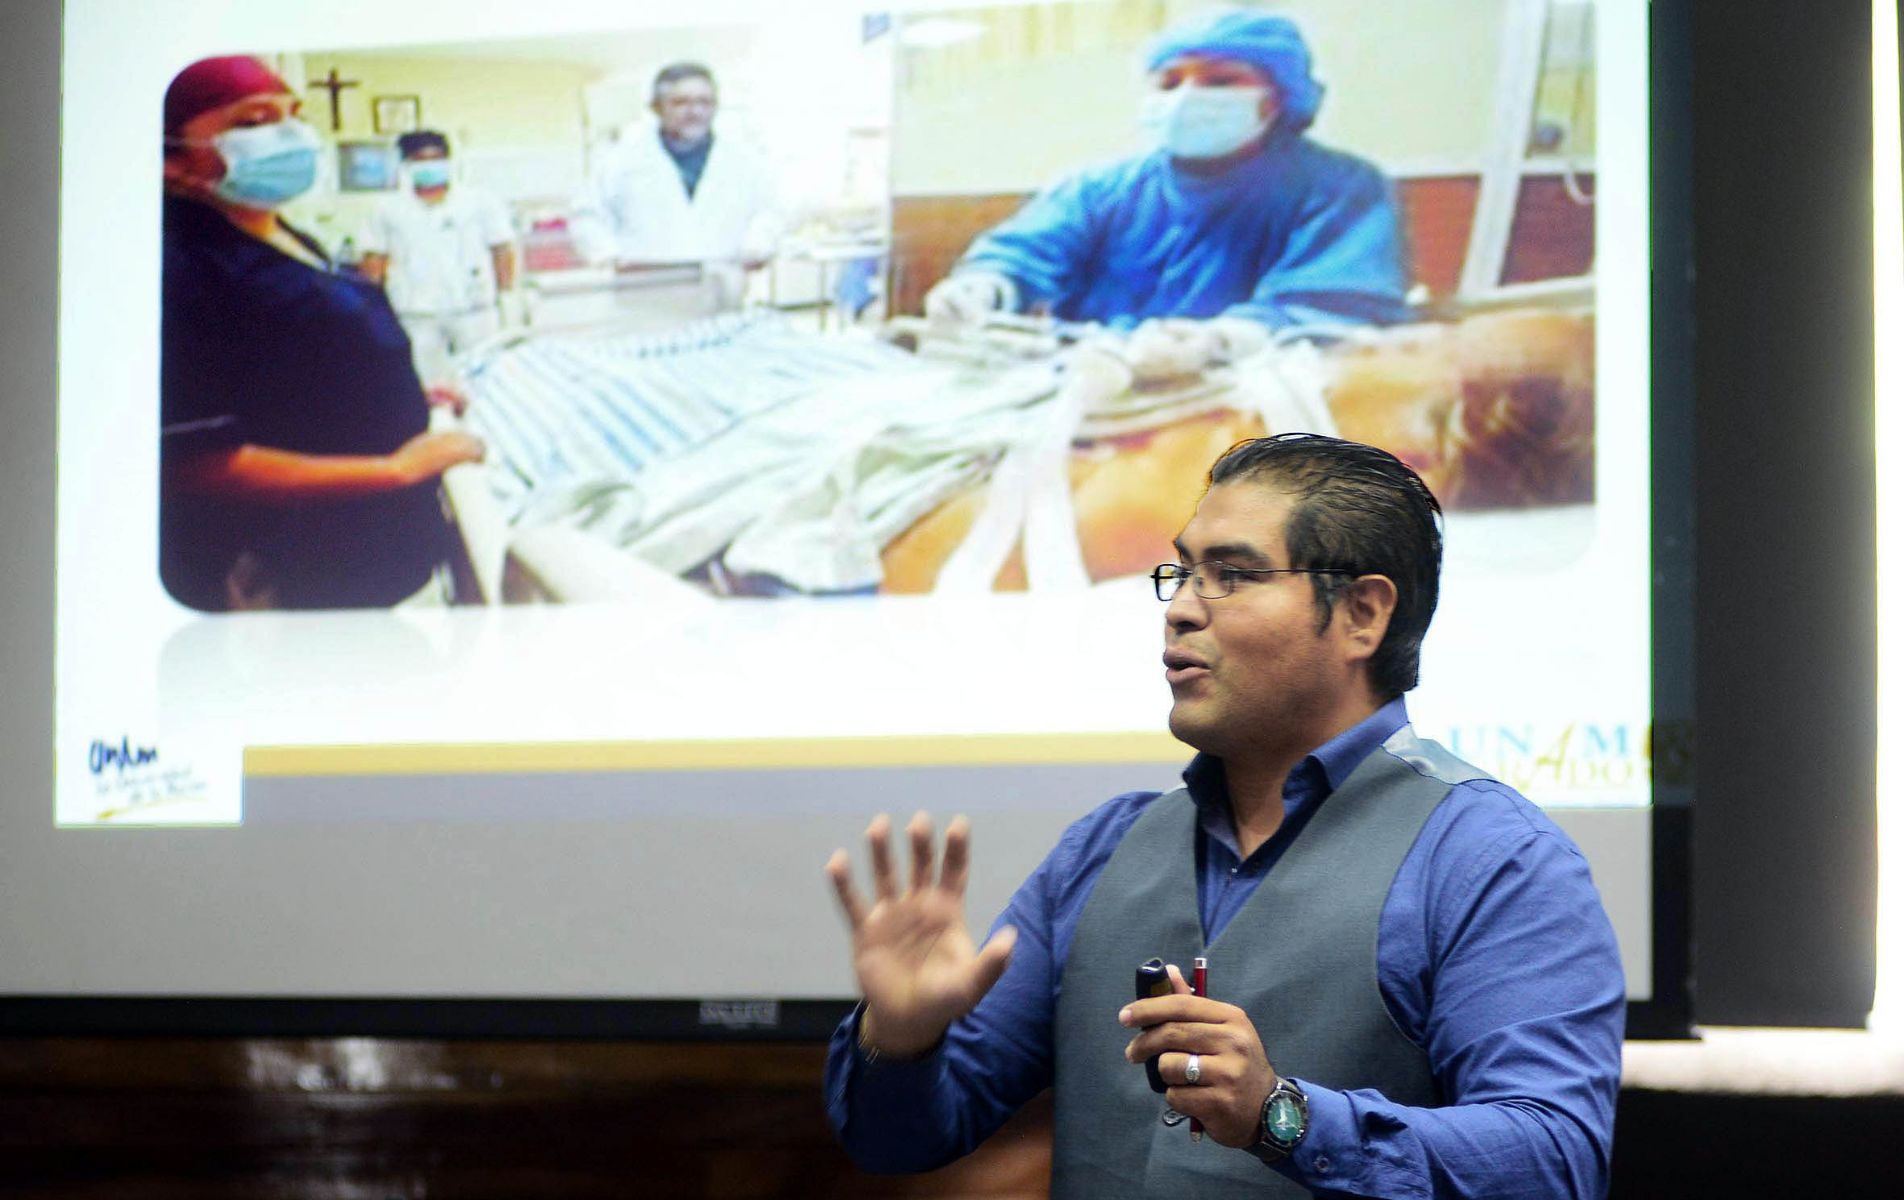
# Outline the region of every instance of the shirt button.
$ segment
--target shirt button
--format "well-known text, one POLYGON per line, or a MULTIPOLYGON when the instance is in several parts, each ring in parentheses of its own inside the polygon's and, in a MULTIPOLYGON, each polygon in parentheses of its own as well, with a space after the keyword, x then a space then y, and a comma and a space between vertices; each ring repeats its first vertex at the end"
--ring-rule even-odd
POLYGON ((1240 867, 1231 867, 1228 873, 1232 876, 1235 876, 1239 873, 1240 867))
POLYGON ((1331 1168, 1330 1160, 1326 1156, 1318 1155, 1313 1162, 1313 1169, 1319 1174, 1327 1174, 1331 1168))

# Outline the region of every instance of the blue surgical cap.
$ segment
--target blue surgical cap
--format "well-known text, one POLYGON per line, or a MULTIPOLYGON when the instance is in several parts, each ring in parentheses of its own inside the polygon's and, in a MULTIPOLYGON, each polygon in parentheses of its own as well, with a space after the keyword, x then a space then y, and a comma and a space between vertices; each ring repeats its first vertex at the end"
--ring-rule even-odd
POLYGON ((1281 124, 1293 132, 1303 132, 1313 121, 1321 103, 1324 87, 1312 77, 1310 52, 1297 26, 1286 18, 1246 9, 1220 8, 1196 15, 1159 35, 1146 56, 1146 71, 1155 71, 1174 58, 1188 53, 1243 61, 1266 72, 1280 93, 1281 124))

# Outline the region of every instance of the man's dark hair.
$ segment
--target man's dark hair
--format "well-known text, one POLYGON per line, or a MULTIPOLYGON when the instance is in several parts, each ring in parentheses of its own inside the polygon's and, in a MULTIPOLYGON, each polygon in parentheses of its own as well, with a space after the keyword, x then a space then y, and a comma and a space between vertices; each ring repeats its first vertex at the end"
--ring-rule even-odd
POLYGON ((680 61, 665 66, 655 75, 650 98, 657 103, 660 99, 661 88, 688 78, 699 78, 704 80, 712 87, 718 88, 710 68, 700 63, 691 61, 680 61))
POLYGON ((432 148, 440 149, 446 156, 450 153, 449 142, 445 134, 435 130, 416 130, 401 134, 397 140, 397 146, 400 156, 405 159, 409 159, 424 150, 432 148))
POLYGON ((1384 697, 1396 697, 1417 685, 1421 644, 1437 604, 1442 541, 1439 525, 1440 505, 1415 472, 1389 452, 1362 444, 1320 435, 1293 433, 1243 441, 1224 453, 1210 469, 1210 487, 1248 480, 1290 495, 1293 503, 1283 531, 1291 567, 1336 568, 1353 574, 1311 574, 1322 628, 1327 628, 1337 596, 1356 575, 1381 574, 1396 585, 1397 599, 1386 633, 1369 664, 1372 684, 1384 697))

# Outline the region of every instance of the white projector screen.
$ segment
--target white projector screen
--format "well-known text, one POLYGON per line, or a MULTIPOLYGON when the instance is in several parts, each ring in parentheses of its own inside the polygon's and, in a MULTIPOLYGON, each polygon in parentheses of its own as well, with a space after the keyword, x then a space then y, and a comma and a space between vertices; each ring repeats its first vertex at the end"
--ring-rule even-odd
MULTIPOLYGON (((1194 4, 706 4, 587 0, 475 6, 443 0, 334 0, 321 6, 67 0, 61 54, 56 417, 10 393, 8 419, 57 470, 53 493, 10 508, 5 560, 54 579, 53 611, 26 613, 30 712, 53 716, 52 791, 11 785, 3 811, 11 914, 0 926, 0 992, 12 997, 741 1001, 834 1001, 854 990, 822 862, 879 811, 970 814, 976 833, 971 919, 983 925, 1073 818, 1122 790, 1171 787, 1189 752, 1166 735, 1158 606, 1141 572, 1083 556, 1088 578, 1045 576, 1024 533, 1031 587, 898 587, 893 549, 954 497, 994 503, 1004 467, 936 492, 850 467, 893 436, 894 416, 1048 379, 1059 322, 1005 331, 978 365, 895 348, 889 336, 945 261, 925 246, 974 214, 999 214, 1082 166, 1141 150, 1142 48, 1194 4), (491 457, 451 498, 465 542, 451 605, 207 612, 177 600, 158 569, 171 492, 161 476, 161 106, 169 81, 195 59, 255 53, 298 89, 324 158, 317 186, 284 211, 337 261, 358 257, 395 184, 393 140, 406 128, 444 131, 459 189, 487 191, 508 215, 522 280, 509 334, 451 363, 491 457), (647 292, 581 253, 581 198, 619 143, 654 134, 645 107, 657 67, 704 61, 720 82, 716 138, 753 147, 775 193, 776 249, 707 317, 711 270, 647 292), (545 375, 581 339, 685 378, 679 390, 773 403, 658 451, 578 410, 528 429, 545 398, 626 385, 545 375), (891 485, 916 523, 870 520, 868 491, 891 485)), ((1303 0, 1276 6, 1303 29, 1327 92, 1311 136, 1379 166, 1403 203, 1421 345, 1458 330, 1496 372, 1550 349, 1511 331, 1530 314, 1590 338, 1586 372, 1541 386, 1586 388, 1591 446, 1582 478, 1489 495, 1449 502, 1442 598, 1409 707, 1418 728, 1547 806, 1587 850, 1621 938, 1633 1000, 1654 998, 1651 288, 1647 5, 1637 0, 1303 0)), ((1406 331, 1290 344, 1282 360, 1339 383, 1361 359, 1419 364, 1406 331)), ((1071 443, 1074 462, 1141 444, 1128 431, 1071 443)), ((774 1007, 712 1004, 701 1019, 773 1024, 774 1007)))

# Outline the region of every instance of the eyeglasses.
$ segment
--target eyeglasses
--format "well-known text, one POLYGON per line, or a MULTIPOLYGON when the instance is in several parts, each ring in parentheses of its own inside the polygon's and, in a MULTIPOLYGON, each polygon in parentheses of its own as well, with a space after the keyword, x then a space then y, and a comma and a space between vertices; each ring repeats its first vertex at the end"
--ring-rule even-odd
POLYGON ((1198 597, 1208 600, 1223 598, 1231 594, 1240 577, 1261 575, 1298 574, 1355 575, 1354 571, 1341 568, 1244 568, 1213 560, 1192 564, 1161 564, 1151 574, 1157 599, 1168 602, 1176 596, 1186 580, 1191 581, 1194 592, 1198 597))

